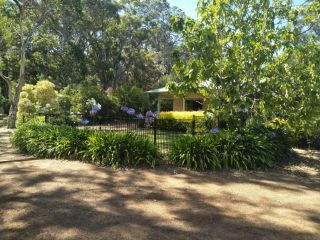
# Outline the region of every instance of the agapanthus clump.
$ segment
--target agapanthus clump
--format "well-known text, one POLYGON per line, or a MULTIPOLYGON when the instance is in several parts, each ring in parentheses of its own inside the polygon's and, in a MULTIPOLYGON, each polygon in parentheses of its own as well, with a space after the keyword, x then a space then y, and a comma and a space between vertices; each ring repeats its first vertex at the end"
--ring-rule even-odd
POLYGON ((140 114, 138 114, 135 116, 139 119, 144 119, 144 115, 140 114))
POLYGON ((83 125, 87 125, 91 122, 87 119, 84 119, 79 122, 83 125))
POLYGON ((135 109, 131 108, 130 108, 127 110, 127 114, 134 116, 136 113, 135 109))
POLYGON ((146 117, 145 120, 146 124, 150 126, 151 125, 154 123, 155 118, 156 118, 160 115, 159 112, 155 112, 149 111, 146 113, 146 117))
POLYGON ((90 109, 90 114, 93 115, 97 114, 101 109, 101 105, 99 104, 92 106, 91 111, 90 109))
POLYGON ((139 119, 145 119, 145 123, 150 126, 153 124, 155 118, 156 118, 160 115, 159 112, 156 112, 148 111, 145 116, 143 114, 139 113, 137 113, 135 109, 127 107, 128 106, 121 106, 121 111, 131 116, 133 116, 139 119))
POLYGON ((270 138, 272 139, 277 137, 277 133, 275 132, 270 132, 269 135, 270 138))
POLYGON ((219 128, 212 128, 210 131, 210 133, 215 134, 219 133, 220 129, 219 131, 219 128))
POLYGON ((129 108, 126 106, 121 106, 121 111, 126 113, 127 112, 129 108))
POLYGON ((94 115, 98 113, 101 109, 101 104, 97 103, 95 99, 94 98, 90 98, 92 99, 87 100, 86 105, 90 108, 89 113, 92 115, 94 115))
POLYGON ((134 116, 141 119, 141 115, 144 116, 141 114, 137 113, 135 109, 127 107, 128 106, 121 106, 121 111, 131 116, 134 116))

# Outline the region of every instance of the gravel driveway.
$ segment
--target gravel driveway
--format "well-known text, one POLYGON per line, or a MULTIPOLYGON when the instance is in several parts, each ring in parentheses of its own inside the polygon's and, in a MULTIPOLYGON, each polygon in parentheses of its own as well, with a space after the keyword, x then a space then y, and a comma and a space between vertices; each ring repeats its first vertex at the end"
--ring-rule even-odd
POLYGON ((194 172, 178 168, 160 167, 153 170, 140 168, 115 170, 74 161, 44 160, 22 155, 8 146, 9 131, 0 128, 0 240, 13 240, 28 239, 36 240, 65 239, 92 239, 123 240, 128 239, 147 240, 178 240, 197 239, 201 240, 212 239, 218 240, 239 239, 251 240, 262 239, 309 239, 320 240, 320 178, 318 157, 305 157, 303 161, 285 170, 273 170, 269 172, 194 172))

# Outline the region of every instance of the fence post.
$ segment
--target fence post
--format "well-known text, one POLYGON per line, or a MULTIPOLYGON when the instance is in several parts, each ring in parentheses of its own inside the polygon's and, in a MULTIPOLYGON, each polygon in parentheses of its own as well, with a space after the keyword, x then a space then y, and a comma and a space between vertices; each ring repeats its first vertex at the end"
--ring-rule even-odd
POLYGON ((153 126, 154 140, 154 145, 158 144, 157 143, 157 118, 154 118, 153 126))
POLYGON ((192 122, 192 131, 191 131, 193 136, 195 136, 195 128, 196 122, 195 115, 193 115, 192 122))

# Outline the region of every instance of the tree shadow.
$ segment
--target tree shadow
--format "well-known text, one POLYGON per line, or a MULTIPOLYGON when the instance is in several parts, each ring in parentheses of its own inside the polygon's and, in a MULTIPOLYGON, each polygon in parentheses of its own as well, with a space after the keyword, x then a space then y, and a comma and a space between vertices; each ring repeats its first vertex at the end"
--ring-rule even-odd
POLYGON ((305 194, 318 197, 318 185, 306 184, 292 176, 274 178, 266 174, 221 172, 201 173, 175 168, 161 168, 153 170, 143 169, 115 170, 83 164, 80 168, 73 162, 67 169, 60 169, 61 162, 52 160, 50 167, 28 162, 22 162, 17 166, 10 163, 1 165, 0 198, 0 239, 121 239, 174 239, 178 240, 195 239, 319 239, 320 233, 310 231, 311 226, 319 226, 320 205, 316 204, 313 208, 288 201, 287 205, 276 202, 280 199, 286 201, 277 195, 299 196, 305 194), (307 223, 306 229, 290 227, 280 222, 294 216, 296 221, 307 223), (269 194, 274 192, 276 199, 271 203, 269 194), (246 190, 257 190, 257 192, 240 193, 246 190), (252 200, 255 193, 260 201, 252 200), (273 219, 271 212, 280 217, 273 219), (280 211, 289 213, 281 216, 280 211))

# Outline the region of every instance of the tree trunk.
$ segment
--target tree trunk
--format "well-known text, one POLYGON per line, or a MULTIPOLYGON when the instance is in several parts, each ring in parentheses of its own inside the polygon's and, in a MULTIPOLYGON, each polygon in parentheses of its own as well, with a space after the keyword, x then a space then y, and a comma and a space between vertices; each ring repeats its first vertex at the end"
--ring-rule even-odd
POLYGON ((4 97, 7 97, 10 105, 11 105, 12 101, 12 84, 10 80, 9 81, 9 77, 5 76, 1 70, 0 72, 0 76, 4 81, 5 85, 6 83, 6 87, 5 89, 7 93, 8 94, 4 94, 4 97))
POLYGON ((22 90, 22 88, 25 84, 25 75, 26 55, 26 45, 25 41, 22 36, 21 39, 21 54, 20 73, 19 80, 15 90, 15 92, 13 100, 11 103, 8 119, 8 123, 7 127, 12 129, 16 127, 17 114, 18 110, 18 105, 20 97, 20 94, 22 90))

